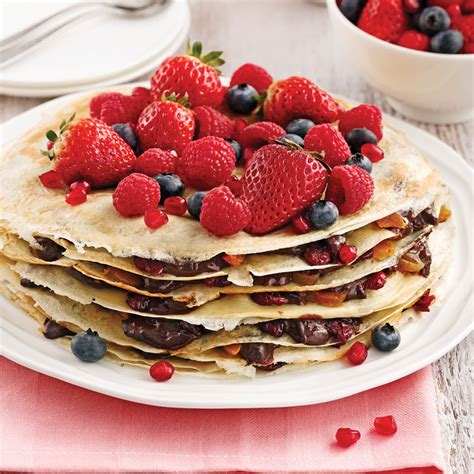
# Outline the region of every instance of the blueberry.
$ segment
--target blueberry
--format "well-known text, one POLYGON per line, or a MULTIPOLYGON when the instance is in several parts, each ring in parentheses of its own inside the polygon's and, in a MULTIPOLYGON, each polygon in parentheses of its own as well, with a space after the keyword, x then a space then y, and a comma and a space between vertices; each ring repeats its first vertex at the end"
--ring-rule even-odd
POLYGON ((455 54, 459 52, 462 48, 464 43, 464 39, 462 34, 456 30, 449 30, 438 33, 432 37, 431 42, 431 51, 436 53, 451 54, 455 54))
POLYGON ((174 174, 161 174, 153 177, 160 185, 161 196, 160 203, 161 205, 164 201, 164 200, 171 196, 181 196, 183 193, 185 188, 184 184, 180 178, 174 174))
POLYGON ((227 101, 230 108, 233 112, 246 115, 251 113, 258 105, 258 93, 255 88, 247 84, 240 84, 234 86, 230 88, 227 94, 227 101))
POLYGON ((308 119, 299 118, 290 122, 286 127, 286 132, 289 134, 294 134, 304 138, 310 129, 315 126, 314 122, 308 119))
POLYGON ((419 27, 422 32, 431 36, 442 31, 449 29, 451 22, 451 20, 447 12, 443 8, 436 6, 424 8, 419 17, 418 22, 419 27))
POLYGON ((199 220, 202 204, 202 202, 204 198, 207 193, 205 192, 200 191, 191 195, 187 201, 188 209, 189 214, 195 219, 199 220))
POLYGON ((377 144, 378 142, 376 135, 373 132, 366 128, 354 128, 345 135, 345 139, 351 149, 352 153, 358 153, 363 145, 367 143, 377 144))
POLYGON ((373 168, 372 162, 366 156, 361 153, 354 153, 346 162, 347 165, 355 165, 365 170, 369 173, 371 173, 373 168))
POLYGON ((299 136, 300 135, 292 134, 287 134, 282 137, 281 136, 281 140, 288 140, 302 147, 304 146, 304 139, 299 136))
POLYGON ((339 211, 335 204, 329 201, 319 200, 321 201, 317 201, 310 206, 307 213, 308 218, 312 227, 316 229, 321 229, 326 228, 334 224, 337 219, 339 215, 339 211))
POLYGON ((86 331, 77 334, 72 338, 71 345, 71 350, 76 357, 85 362, 95 362, 103 358, 107 351, 107 344, 98 334, 90 329, 86 331))
POLYGON ((137 137, 134 131, 130 125, 126 124, 115 124, 111 126, 115 131, 130 147, 134 152, 137 152, 139 147, 139 142, 137 137))
POLYGON ((388 352, 393 350, 397 348, 401 341, 401 337, 399 331, 389 323, 387 323, 382 326, 376 327, 372 332, 371 340, 374 347, 379 350, 384 352, 388 352))
POLYGON ((346 18, 353 23, 356 23, 367 0, 341 0, 339 7, 341 11, 346 18))
POLYGON ((230 144, 234 151, 236 158, 236 163, 240 162, 240 161, 242 157, 242 148, 240 144, 235 140, 230 138, 228 138, 224 140, 226 141, 230 144))

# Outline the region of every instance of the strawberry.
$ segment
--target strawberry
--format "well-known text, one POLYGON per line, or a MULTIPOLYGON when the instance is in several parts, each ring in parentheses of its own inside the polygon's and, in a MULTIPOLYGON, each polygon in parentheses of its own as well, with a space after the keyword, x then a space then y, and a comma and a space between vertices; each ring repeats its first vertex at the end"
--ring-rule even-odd
POLYGON ((316 123, 324 123, 336 121, 339 113, 337 104, 331 96, 326 92, 320 89, 311 81, 302 77, 295 76, 273 83, 268 90, 267 95, 263 106, 265 119, 285 127, 290 121, 296 118, 307 118, 316 123))
POLYGON ((402 5, 402 0, 369 0, 364 8, 358 21, 357 26, 369 34, 385 41, 396 42, 407 28, 408 20, 402 5))
POLYGON ((86 181, 94 188, 102 188, 115 185, 122 179, 132 172, 136 159, 134 153, 126 143, 110 126, 99 120, 91 118, 83 118, 73 122, 75 114, 67 121, 63 121, 60 126, 59 134, 51 130, 47 132, 47 138, 56 144, 51 150, 41 152, 55 162, 55 169, 60 175, 65 184, 70 184, 76 181, 86 181))
POLYGON ((232 74, 230 82, 230 87, 240 84, 248 84, 255 88, 260 93, 264 92, 273 82, 273 78, 266 70, 259 66, 251 63, 246 63, 241 66, 232 74))
POLYGON ((452 18, 451 29, 455 30, 460 31, 464 38, 464 44, 474 43, 474 14, 465 15, 459 16, 452 18))
POLYGON ((320 124, 311 128, 304 138, 304 149, 311 151, 324 152, 324 160, 329 166, 333 167, 344 163, 351 155, 351 151, 342 134, 334 127, 330 124, 320 124))
POLYGON ((232 120, 212 107, 206 106, 198 106, 193 109, 195 116, 197 134, 198 138, 202 138, 206 136, 214 136, 224 138, 229 138, 233 135, 234 125, 232 120))
POLYGON ((275 140, 282 138, 286 133, 286 131, 276 123, 268 122, 258 122, 247 126, 247 127, 242 130, 239 136, 239 142, 243 148, 247 148, 251 147, 256 149, 266 144, 272 143, 275 140))
POLYGON ((187 54, 168 58, 162 63, 154 73, 151 79, 151 85, 152 93, 155 99, 160 99, 163 94, 173 92, 181 98, 187 94, 190 103, 193 107, 204 105, 216 107, 223 101, 224 95, 224 90, 219 77, 219 72, 216 68, 226 62, 220 57, 223 52, 217 51, 201 56, 202 50, 202 44, 198 41, 191 46, 188 41, 187 49, 187 54))
POLYGON ((338 127, 340 132, 345 136, 354 128, 366 128, 374 133, 379 141, 381 140, 383 136, 382 113, 379 107, 373 104, 362 104, 345 111, 340 117, 338 127))
POLYGON ((279 144, 269 144, 256 151, 246 169, 243 179, 242 200, 247 203, 252 216, 250 223, 244 228, 251 234, 264 234, 282 226, 298 215, 312 203, 321 197, 328 179, 327 171, 323 165, 309 153, 301 150, 295 150, 279 144))
POLYGON ((145 150, 152 148, 160 148, 167 151, 174 150, 180 155, 187 143, 191 142, 194 136, 195 128, 195 121, 193 112, 186 107, 187 103, 185 98, 177 100, 176 96, 173 94, 162 101, 153 101, 141 114, 137 123, 137 132, 141 146, 145 150))

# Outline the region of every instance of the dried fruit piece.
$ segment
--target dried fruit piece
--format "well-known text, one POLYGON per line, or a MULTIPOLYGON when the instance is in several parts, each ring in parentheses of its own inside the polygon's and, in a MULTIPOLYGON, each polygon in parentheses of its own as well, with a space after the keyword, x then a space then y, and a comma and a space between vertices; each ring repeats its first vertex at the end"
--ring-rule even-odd
POLYGON ((380 261, 390 257, 394 254, 395 250, 395 246, 393 242, 392 241, 388 239, 383 241, 376 245, 373 249, 373 258, 380 261))
POLYGON ((306 286, 315 285, 318 280, 320 276, 319 273, 299 272, 295 272, 292 276, 293 282, 300 285, 306 286))
POLYGON ((446 221, 451 217, 452 213, 450 209, 443 205, 444 206, 441 206, 440 212, 438 218, 438 222, 441 223, 446 221))
POLYGON ((341 306, 344 302, 347 295, 347 291, 336 292, 324 291, 319 291, 317 292, 311 292, 307 294, 308 300, 322 305, 332 307, 336 307, 341 306))
POLYGON ((378 226, 381 228, 394 228, 401 229, 405 228, 408 224, 407 220, 399 213, 394 213, 390 215, 376 221, 378 226))
POLYGON ((119 282, 135 287, 140 287, 142 280, 140 276, 134 274, 114 267, 106 266, 104 270, 104 274, 110 279, 119 282))
POLYGON ((242 264, 243 263, 245 259, 245 255, 229 255, 227 254, 223 256, 223 260, 231 266, 238 266, 242 264))
POLYGON ((397 267, 399 271, 406 273, 417 273, 424 268, 425 264, 418 255, 410 253, 406 253, 400 260, 397 267))
POLYGON ((228 354, 232 356, 235 356, 239 354, 241 347, 242 346, 238 343, 234 344, 232 344, 225 346, 222 347, 222 349, 228 354))

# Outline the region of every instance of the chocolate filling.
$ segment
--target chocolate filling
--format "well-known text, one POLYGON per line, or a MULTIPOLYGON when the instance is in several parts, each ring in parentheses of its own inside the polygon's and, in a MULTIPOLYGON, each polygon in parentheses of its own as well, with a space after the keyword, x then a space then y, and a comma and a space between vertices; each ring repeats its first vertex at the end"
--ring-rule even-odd
POLYGON ((57 323, 56 321, 49 319, 45 324, 43 330, 43 335, 48 339, 55 339, 66 336, 74 336, 75 333, 57 323))
POLYGON ((87 276, 73 268, 74 267, 69 267, 64 270, 68 273, 68 274, 77 280, 85 284, 94 288, 102 289, 108 287, 107 283, 104 282, 87 276))
POLYGON ((128 319, 121 321, 125 335, 132 338, 149 344, 157 348, 169 350, 176 350, 185 346, 202 335, 205 332, 203 327, 179 320, 171 320, 156 318, 148 318, 132 315, 128 315, 128 319))
POLYGON ((146 277, 142 277, 142 288, 147 291, 151 293, 159 293, 166 294, 171 292, 184 286, 186 283, 181 281, 169 280, 156 280, 146 277))
POLYGON ((65 251, 66 249, 58 244, 52 240, 44 237, 35 237, 35 239, 39 245, 39 248, 30 246, 30 251, 33 256, 42 260, 49 262, 55 261, 59 259, 65 251))
POLYGON ((273 356, 274 350, 276 346, 274 344, 266 343, 242 343, 239 354, 242 358, 246 360, 248 364, 262 366, 268 366, 273 364, 273 356))
POLYGON ((21 278, 20 282, 21 286, 22 286, 26 288, 37 288, 40 286, 38 285, 32 281, 26 278, 21 278))
POLYGON ((430 272, 432 259, 432 255, 430 250, 428 246, 426 237, 418 239, 408 252, 404 255, 411 255, 416 256, 424 263, 424 267, 417 273, 424 277, 428 277, 430 272))
POLYGON ((186 314, 191 312, 194 309, 187 307, 186 303, 177 301, 167 298, 149 297, 132 293, 128 293, 128 297, 126 301, 127 305, 133 310, 141 312, 159 315, 180 314, 186 314))

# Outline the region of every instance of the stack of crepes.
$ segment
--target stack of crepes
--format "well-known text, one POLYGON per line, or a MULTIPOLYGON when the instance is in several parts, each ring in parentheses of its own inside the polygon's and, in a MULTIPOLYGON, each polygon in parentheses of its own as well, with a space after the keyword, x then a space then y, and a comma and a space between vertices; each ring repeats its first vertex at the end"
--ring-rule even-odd
POLYGON ((73 334, 91 328, 107 342, 108 357, 115 362, 147 367, 164 358, 173 364, 177 372, 252 376, 283 371, 341 358, 357 340, 370 345, 371 330, 386 321, 397 327, 414 316, 414 303, 435 286, 449 263, 452 238, 452 221, 446 221, 448 195, 437 174, 424 157, 401 134, 387 125, 381 144, 386 157, 374 167, 375 194, 360 212, 341 217, 330 228, 298 235, 286 227, 259 237, 242 232, 227 238, 213 236, 189 216, 171 216, 168 224, 154 231, 144 227, 142 218, 123 219, 113 208, 110 190, 93 192, 85 205, 73 207, 64 202, 64 195, 42 187, 37 177, 49 166, 37 150, 44 146, 44 132, 74 111, 87 116, 88 97, 77 103, 69 103, 15 144, 3 155, 0 182, 2 292, 38 322, 45 337, 67 342, 73 334), (306 248, 324 246, 331 256, 330 264, 312 267, 302 258, 306 248), (337 257, 342 243, 356 247, 357 259, 346 266, 337 257), (376 275, 383 271, 387 283, 377 290, 376 275))

